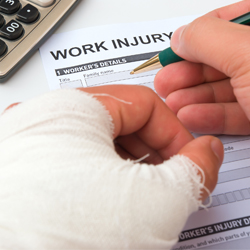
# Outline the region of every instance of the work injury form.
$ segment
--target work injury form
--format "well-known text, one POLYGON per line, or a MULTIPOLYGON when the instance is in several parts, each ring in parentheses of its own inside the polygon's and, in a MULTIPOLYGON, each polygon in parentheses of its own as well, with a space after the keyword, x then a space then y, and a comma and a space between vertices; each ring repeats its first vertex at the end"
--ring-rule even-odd
MULTIPOLYGON (((50 89, 59 89, 97 86, 111 84, 139 84, 154 89, 153 82, 157 70, 134 75, 129 74, 132 70, 170 45, 170 40, 173 33, 177 28, 192 21, 196 16, 182 17, 156 21, 126 24, 119 24, 107 26, 89 28, 53 35, 40 49, 42 59, 50 89)), ((250 237, 250 136, 218 136, 224 144, 225 156, 223 164, 220 170, 217 186, 211 195, 212 201, 207 209, 202 209, 191 215, 182 232, 179 236, 179 241, 173 249, 178 250, 202 248, 216 249, 215 245, 245 238, 250 237)))

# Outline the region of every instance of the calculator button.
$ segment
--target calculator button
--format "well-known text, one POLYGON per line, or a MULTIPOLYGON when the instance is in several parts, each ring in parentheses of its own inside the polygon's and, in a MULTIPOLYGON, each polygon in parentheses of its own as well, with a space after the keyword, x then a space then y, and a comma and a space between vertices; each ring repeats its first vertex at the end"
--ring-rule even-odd
POLYGON ((12 20, 10 21, 0 29, 0 36, 4 37, 5 38, 10 40, 14 40, 20 37, 24 31, 24 30, 21 24, 15 21, 16 20, 12 20))
POLYGON ((35 21, 38 17, 39 16, 39 12, 38 9, 30 4, 27 4, 25 7, 20 10, 17 14, 17 19, 20 21, 27 23, 31 23, 35 21))
POLYGON ((0 39, 0 56, 2 56, 5 52, 7 50, 7 46, 5 42, 4 41, 0 39))
POLYGON ((0 14, 0 28, 4 25, 5 21, 4 17, 0 14))
POLYGON ((20 0, 4 0, 0 2, 0 11, 7 14, 12 14, 16 12, 17 12, 21 5, 19 1, 20 0))
POLYGON ((43 7, 47 7, 51 5, 56 1, 54 0, 28 0, 28 1, 36 4, 43 7))

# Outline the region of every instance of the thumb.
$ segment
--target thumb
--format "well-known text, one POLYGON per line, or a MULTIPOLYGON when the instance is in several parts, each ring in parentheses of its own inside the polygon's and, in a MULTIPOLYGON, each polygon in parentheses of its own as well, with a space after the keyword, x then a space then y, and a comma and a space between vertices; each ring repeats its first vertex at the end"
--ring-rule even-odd
POLYGON ((203 16, 198 18, 189 24, 181 27, 174 32, 171 39, 171 47, 175 53, 189 61, 200 63, 204 63, 221 71, 230 77, 233 77, 236 69, 238 69, 242 62, 242 59, 248 62, 250 50, 248 40, 250 37, 250 26, 235 23, 212 16, 208 15, 203 16))
MULTIPOLYGON (((216 185, 218 177, 218 172, 221 165, 223 161, 224 154, 224 150, 223 145, 219 139, 215 137, 211 136, 203 136, 191 141, 187 144, 180 150, 178 154, 184 155, 195 163, 201 168, 204 173, 205 181, 205 186, 211 193, 216 185)), ((202 197, 203 202, 207 198, 208 194, 205 190, 203 190, 202 197)))
POLYGON ((206 15, 195 20, 191 23, 178 29, 173 35, 171 41, 171 46, 174 52, 185 59, 189 61, 206 64, 220 71, 231 78, 231 84, 234 89, 234 93, 241 107, 250 120, 250 86, 249 82, 250 76, 250 63, 249 65, 250 49, 249 43, 250 37, 250 27, 245 25, 238 24, 231 22, 212 16, 206 15))

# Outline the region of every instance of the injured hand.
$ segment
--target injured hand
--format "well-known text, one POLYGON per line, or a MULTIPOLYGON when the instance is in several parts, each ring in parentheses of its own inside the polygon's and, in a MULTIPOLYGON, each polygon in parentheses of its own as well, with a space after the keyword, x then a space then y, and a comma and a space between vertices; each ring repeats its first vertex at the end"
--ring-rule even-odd
POLYGON ((196 211, 216 185, 218 171, 223 159, 223 146, 217 138, 206 136, 194 139, 176 117, 153 91, 144 87, 134 86, 104 86, 94 88, 54 91, 8 109, 0 118, 0 249, 6 249, 122 249, 170 249, 178 240, 178 236, 190 214, 196 211))

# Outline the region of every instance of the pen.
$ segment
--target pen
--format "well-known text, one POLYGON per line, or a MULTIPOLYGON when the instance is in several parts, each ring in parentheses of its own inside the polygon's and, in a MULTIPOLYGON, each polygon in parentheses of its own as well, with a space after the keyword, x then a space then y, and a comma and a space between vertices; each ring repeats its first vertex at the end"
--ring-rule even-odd
MULTIPOLYGON (((169 47, 153 57, 130 72, 130 74, 133 74, 140 73, 156 69, 161 68, 169 64, 177 62, 184 60, 184 59, 175 54, 171 48, 172 47, 169 47)), ((250 12, 247 13, 234 19, 230 20, 232 22, 245 25, 250 25, 250 12)))

